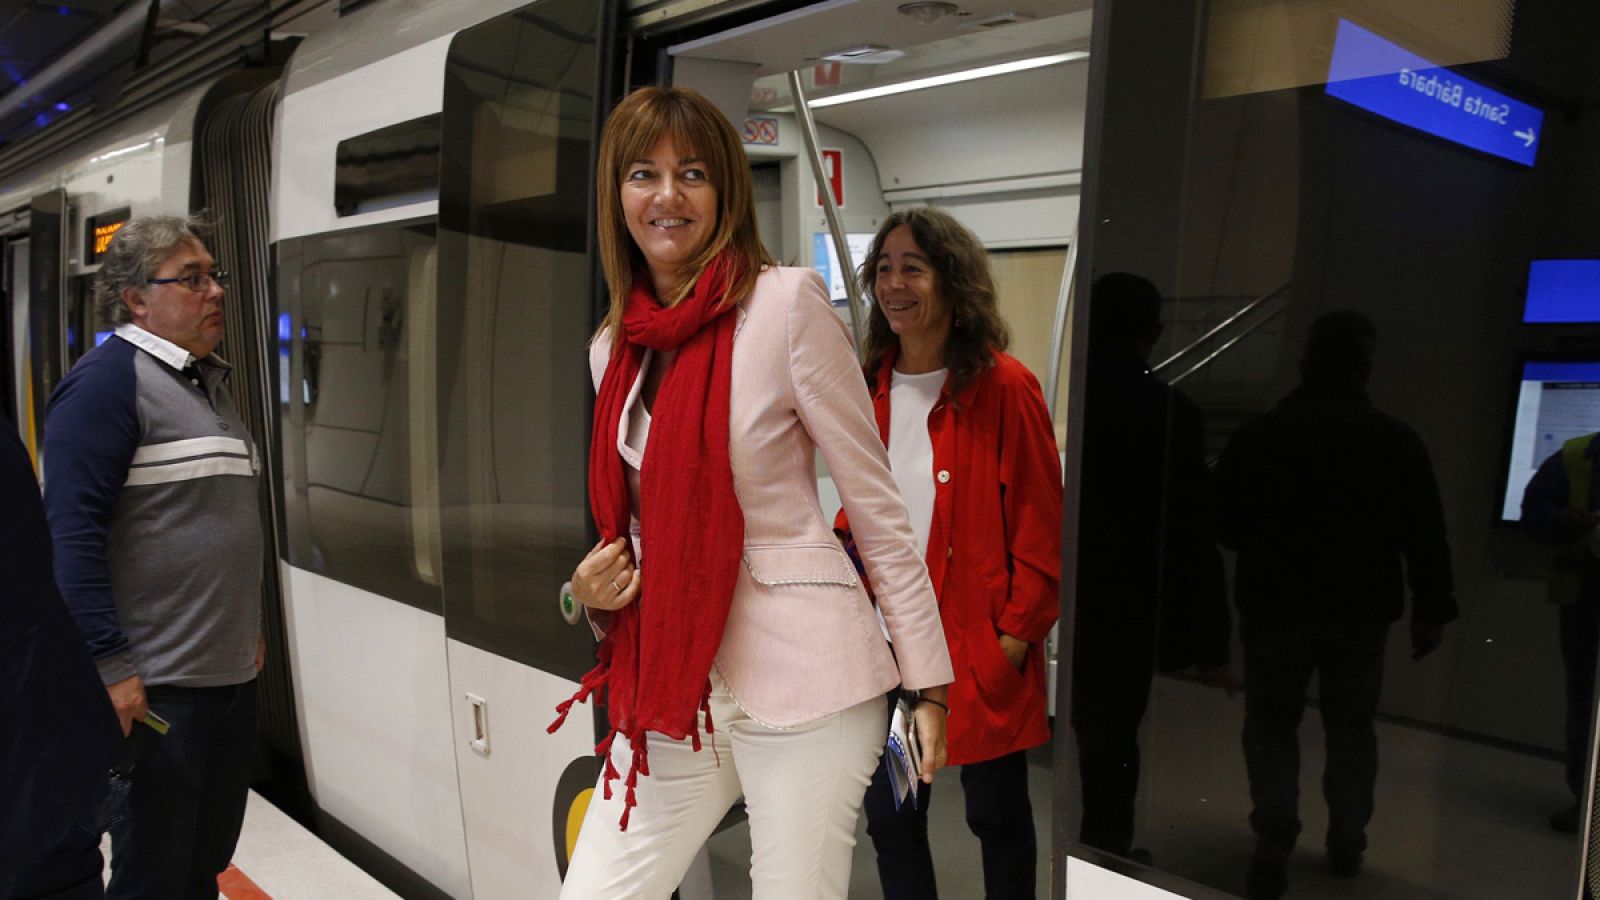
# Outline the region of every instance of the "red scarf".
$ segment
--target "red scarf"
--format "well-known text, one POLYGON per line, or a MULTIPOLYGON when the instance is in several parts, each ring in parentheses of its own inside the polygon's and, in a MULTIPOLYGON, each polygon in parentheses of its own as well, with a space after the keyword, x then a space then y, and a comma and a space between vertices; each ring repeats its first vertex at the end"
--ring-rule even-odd
POLYGON ((589 490, 592 512, 603 541, 610 542, 629 534, 630 502, 623 461, 617 448, 620 420, 647 349, 678 352, 662 378, 652 412, 652 424, 640 474, 641 545, 650 549, 650 563, 636 571, 643 580, 637 600, 616 612, 598 651, 599 664, 583 677, 579 692, 560 705, 551 732, 561 725, 572 705, 602 688, 612 730, 595 748, 605 759, 604 797, 611 798, 611 782, 620 777, 609 752, 616 733, 624 734, 632 748, 621 828, 626 831, 638 777, 649 775, 645 731, 655 731, 677 741, 691 736, 695 751, 701 750, 697 713, 704 711, 705 732, 712 733, 709 675, 730 608, 743 547, 744 521, 734 489, 729 452, 729 424, 734 305, 723 302, 739 260, 726 251, 707 266, 688 297, 670 309, 660 306, 647 276, 635 276, 623 317, 623 341, 615 344, 597 396, 589 465, 589 490))

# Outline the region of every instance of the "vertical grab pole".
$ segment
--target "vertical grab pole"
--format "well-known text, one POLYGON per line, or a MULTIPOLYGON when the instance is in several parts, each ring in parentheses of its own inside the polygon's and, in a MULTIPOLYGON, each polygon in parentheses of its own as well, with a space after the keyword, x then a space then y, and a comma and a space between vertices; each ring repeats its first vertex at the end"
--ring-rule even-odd
MULTIPOLYGON (((1052 428, 1058 415, 1058 396, 1062 365, 1066 348, 1065 331, 1070 314, 1078 255, 1079 243, 1078 237, 1075 233, 1069 245, 1054 315, 1045 392, 1052 428)), ((1054 667, 1059 664, 1059 635, 1060 627, 1058 622, 1051 630, 1046 639, 1046 656, 1051 669, 1049 708, 1052 713, 1057 709, 1057 699, 1054 695, 1056 682, 1054 667)))
POLYGON ((844 271, 843 280, 847 294, 851 329, 858 351, 863 341, 860 292, 844 229, 832 191, 826 188, 829 180, 824 169, 819 149, 815 123, 811 114, 799 70, 792 70, 787 74, 796 115, 818 190, 823 198, 824 210, 837 256, 844 271))
POLYGON ((1057 402, 1061 370, 1065 348, 1065 332, 1071 306, 1079 244, 1078 237, 1074 235, 1069 246, 1055 311, 1046 387, 1047 405, 1053 422, 1057 413, 1057 402))

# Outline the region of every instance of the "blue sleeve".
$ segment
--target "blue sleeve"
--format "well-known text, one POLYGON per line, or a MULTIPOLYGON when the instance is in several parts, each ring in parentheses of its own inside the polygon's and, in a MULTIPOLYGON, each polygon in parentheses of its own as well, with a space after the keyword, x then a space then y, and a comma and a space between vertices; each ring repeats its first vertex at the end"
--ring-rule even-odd
POLYGON ((111 517, 140 439, 133 347, 113 339, 80 361, 57 388, 47 409, 43 455, 45 508, 54 545, 55 579, 92 656, 109 684, 135 673, 128 659, 128 641, 118 622, 107 549, 111 517))
POLYGON ((1561 543, 1574 537, 1562 523, 1561 515, 1569 505, 1569 484, 1560 450, 1545 460, 1539 467, 1525 489, 1521 504, 1522 524, 1538 540, 1545 543, 1561 543))

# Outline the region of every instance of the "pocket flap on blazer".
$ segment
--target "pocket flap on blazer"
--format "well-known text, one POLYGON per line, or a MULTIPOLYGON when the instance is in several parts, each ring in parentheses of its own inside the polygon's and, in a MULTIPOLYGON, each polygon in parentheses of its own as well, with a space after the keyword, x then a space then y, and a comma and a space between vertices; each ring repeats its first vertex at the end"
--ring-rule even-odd
POLYGON ((774 545, 744 548, 744 562, 754 581, 767 586, 794 585, 835 585, 854 588, 858 583, 854 568, 842 548, 835 544, 802 544, 798 545, 774 545))

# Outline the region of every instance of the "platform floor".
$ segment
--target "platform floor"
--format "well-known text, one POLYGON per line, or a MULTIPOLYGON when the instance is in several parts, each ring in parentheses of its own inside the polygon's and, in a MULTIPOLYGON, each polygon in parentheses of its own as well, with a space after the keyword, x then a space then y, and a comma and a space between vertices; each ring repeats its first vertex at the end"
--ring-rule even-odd
MULTIPOLYGON (((219 877, 220 895, 228 900, 398 900, 398 896, 252 790, 249 796, 244 825, 232 866, 219 877)), ((102 844, 102 857, 110 861, 109 837, 102 844)))
MULTIPOLYGON (((1360 878, 1346 882, 1328 876, 1319 847, 1323 818, 1317 783, 1322 761, 1320 724, 1309 714, 1302 732, 1302 780, 1307 832, 1291 866, 1291 898, 1531 898, 1570 898, 1576 881, 1577 838, 1549 831, 1544 818, 1565 800, 1559 762, 1396 724, 1380 724, 1379 808, 1371 826, 1367 867, 1360 878)), ((1237 739, 1243 700, 1190 682, 1158 677, 1145 733, 1146 746, 1184 749, 1150 755, 1140 796, 1137 844, 1148 848, 1163 869, 1228 893, 1240 893, 1253 841, 1247 826, 1248 796, 1237 739)), ((397 896, 252 791, 234 867, 221 882, 226 900, 364 900, 397 896)), ((982 897, 978 844, 966 827, 960 781, 952 771, 939 779, 930 819, 941 897, 982 897)), ((715 900, 745 900, 750 897, 748 827, 740 824, 711 838, 708 874, 715 900)), ((1030 790, 1039 842, 1038 897, 1047 899, 1051 796, 1054 788, 1047 747, 1030 755, 1030 790)), ((881 899, 873 853, 862 822, 858 827, 850 894, 852 900, 881 899)))

